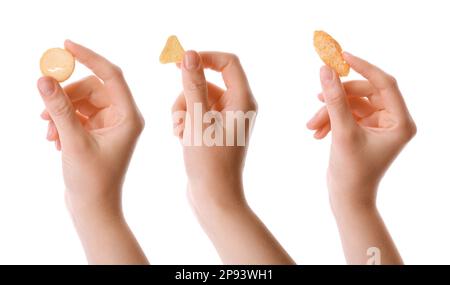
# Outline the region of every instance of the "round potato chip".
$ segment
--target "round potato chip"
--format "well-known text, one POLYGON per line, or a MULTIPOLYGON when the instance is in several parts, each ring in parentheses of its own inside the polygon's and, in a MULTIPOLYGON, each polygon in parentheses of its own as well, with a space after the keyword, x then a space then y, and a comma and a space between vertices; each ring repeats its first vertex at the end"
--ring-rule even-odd
POLYGON ((58 48, 51 48, 45 52, 42 56, 40 60, 40 67, 41 71, 44 76, 48 76, 53 78, 59 82, 63 82, 69 78, 73 72, 75 65, 75 60, 71 53, 64 49, 58 48))
POLYGON ((337 72, 339 76, 348 76, 350 69, 350 67, 345 61, 342 54, 342 49, 338 42, 330 36, 330 35, 323 31, 315 31, 314 36, 314 45, 317 52, 324 63, 333 69, 337 72))

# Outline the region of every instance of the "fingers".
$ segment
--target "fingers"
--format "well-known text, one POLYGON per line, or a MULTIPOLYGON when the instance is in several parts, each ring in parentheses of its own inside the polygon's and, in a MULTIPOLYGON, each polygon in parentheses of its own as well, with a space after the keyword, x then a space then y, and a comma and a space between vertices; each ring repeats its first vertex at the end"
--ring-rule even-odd
POLYGON ((59 135, 57 131, 56 127, 53 121, 49 121, 48 126, 47 136, 47 140, 51 141, 55 141, 55 140, 59 139, 59 135))
POLYGON ((40 115, 40 117, 44 120, 51 120, 51 118, 47 110, 45 108, 40 115))
POLYGON ((328 107, 324 106, 319 109, 319 111, 308 121, 307 126, 307 128, 311 130, 318 129, 318 128, 323 126, 325 123, 329 121, 329 118, 327 108, 328 107))
POLYGON ((334 133, 339 133, 343 131, 349 130, 356 126, 354 119, 347 101, 345 90, 343 88, 339 78, 334 71, 327 66, 323 66, 320 72, 320 76, 322 87, 324 97, 329 116, 330 116, 331 127, 334 133))
MULTIPOLYGON (((363 118, 369 116, 378 110, 366 99, 357 97, 348 97, 348 101, 351 111, 353 115, 359 118, 363 118)), ((327 123, 329 123, 329 117, 327 107, 323 106, 312 118, 307 124, 307 128, 311 130, 316 130, 322 127, 327 123)))
POLYGON ((105 58, 91 50, 85 47, 75 43, 67 39, 64 44, 66 49, 73 54, 76 59, 81 63, 91 70, 95 75, 105 82, 107 81, 119 79, 121 80, 122 74, 120 68, 110 62, 105 58))
MULTIPOLYGON (((90 76, 79 81, 72 83, 64 88, 64 91, 71 101, 75 110, 78 111, 85 116, 89 117, 97 113, 101 108, 108 107, 110 103, 107 97, 98 92, 102 84, 96 76, 90 76)), ((52 120, 46 109, 40 115, 42 119, 47 120, 52 120)))
POLYGON ((352 55, 348 53, 344 53, 344 58, 351 67, 353 69, 367 79, 379 92, 384 104, 384 108, 389 111, 400 114, 405 114, 407 111, 406 105, 398 88, 395 78, 393 77, 374 65, 358 57, 352 55))
POLYGON ((330 123, 326 123, 326 124, 315 132, 314 137, 314 138, 319 140, 325 138, 328 133, 330 132, 331 128, 330 123))
POLYGON ((184 53, 183 63, 181 68, 182 72, 183 92, 185 97, 187 110, 190 114, 193 119, 194 109, 195 108, 201 107, 203 113, 207 111, 206 109, 208 105, 208 95, 207 84, 204 73, 203 67, 202 60, 197 52, 193 51, 188 51, 184 53))
POLYGON ((245 73, 237 56, 233 54, 228 53, 214 52, 201 52, 200 54, 205 68, 209 68, 218 72, 221 72, 225 84, 227 89, 232 90, 231 94, 243 95, 244 94, 251 94, 249 84, 245 73))
MULTIPOLYGON (((354 81, 343 82, 342 84, 346 93, 347 97, 367 97, 369 98, 375 94, 376 94, 376 90, 374 88, 368 81, 364 80, 352 80, 354 81)), ((323 102, 324 102, 323 94, 321 93, 319 94, 318 95, 318 99, 323 102)))
POLYGON ((59 151, 61 151, 62 148, 60 140, 59 139, 55 141, 55 148, 59 151))
POLYGON ((54 123, 59 134, 62 145, 64 145, 77 142, 84 138, 85 134, 84 130, 78 119, 72 104, 58 83, 53 79, 49 77, 43 77, 38 80, 38 88, 49 115, 54 123))
MULTIPOLYGON (((208 99, 208 109, 212 109, 214 110, 221 111, 223 106, 222 107, 221 100, 224 93, 224 90, 212 83, 208 82, 207 81, 208 99)), ((187 111, 186 108, 186 101, 183 91, 177 98, 174 103, 172 107, 172 113, 178 111, 187 111)))
MULTIPOLYGON (((56 126, 52 120, 50 116, 46 110, 45 109, 43 113, 47 114, 48 118, 46 117, 42 117, 42 119, 48 121, 48 128, 46 138, 50 141, 54 141, 59 140, 59 135, 56 126)), ((76 114, 78 118, 78 119, 83 126, 85 126, 88 121, 88 119, 82 114, 77 111, 76 114)))
MULTIPOLYGON (((172 114, 174 134, 178 137, 182 137, 183 131, 184 131, 185 113, 187 111, 186 100, 184 93, 182 92, 176 99, 172 106, 172 114)), ((221 99, 223 98, 224 90, 214 84, 207 82, 208 98, 208 102, 207 104, 209 109, 217 111, 221 111, 223 107, 223 103, 221 99)))
POLYGON ((377 67, 362 59, 352 55, 346 52, 343 54, 344 58, 351 67, 353 69, 364 77, 376 88, 380 90, 389 88, 393 87, 392 77, 377 67))
POLYGON ((91 117, 98 113, 101 109, 98 108, 89 102, 90 101, 82 100, 84 101, 79 101, 73 104, 74 108, 81 114, 86 117, 91 117))
POLYGON ((109 98, 113 103, 129 107, 134 110, 136 107, 130 91, 120 68, 110 62, 102 56, 87 48, 66 39, 65 44, 65 48, 74 55, 77 60, 88 68, 107 85, 110 86, 113 91, 108 93, 109 98))
POLYGON ((70 84, 64 87, 65 92, 72 102, 76 102, 84 100, 88 101, 98 108, 103 108, 109 106, 111 102, 110 98, 101 92, 103 84, 97 77, 92 75, 70 84))
POLYGON ((56 142, 55 143, 55 147, 59 152, 61 149, 61 143, 59 137, 59 135, 56 129, 56 127, 52 121, 50 121, 48 125, 48 127, 47 140, 56 142))

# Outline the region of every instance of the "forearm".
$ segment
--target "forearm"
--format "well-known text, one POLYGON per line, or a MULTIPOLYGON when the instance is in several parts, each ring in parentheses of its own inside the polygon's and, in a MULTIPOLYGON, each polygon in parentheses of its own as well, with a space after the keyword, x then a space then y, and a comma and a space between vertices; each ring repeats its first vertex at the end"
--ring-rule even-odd
MULTIPOLYGON (((212 191, 202 191, 206 189, 190 189, 189 190, 191 203, 201 225, 213 243, 224 264, 293 264, 295 263, 261 221, 248 206, 244 198, 238 198, 222 197, 209 194, 212 191)), ((215 193, 219 193, 242 192, 242 183, 231 185, 215 185, 213 189, 215 193), (224 187, 228 189, 217 189, 224 187)))
POLYGON ((72 203, 69 208, 69 211, 82 244, 89 264, 147 264, 149 263, 133 234, 127 224, 121 211, 114 209, 103 207, 92 207, 92 205, 81 205, 72 203))
POLYGON ((375 203, 356 203, 353 201, 335 201, 331 203, 338 227, 345 256, 348 264, 374 264, 378 261, 382 264, 403 264, 401 257, 376 207, 375 203))

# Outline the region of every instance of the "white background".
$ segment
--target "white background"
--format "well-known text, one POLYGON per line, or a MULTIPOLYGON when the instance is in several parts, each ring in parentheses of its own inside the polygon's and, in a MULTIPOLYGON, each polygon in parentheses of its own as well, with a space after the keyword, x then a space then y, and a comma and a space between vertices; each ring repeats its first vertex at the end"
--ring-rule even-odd
MULTIPOLYGON (((158 57, 167 37, 176 33, 186 49, 227 51, 240 55, 260 108, 248 155, 245 176, 246 193, 253 208, 297 262, 301 264, 344 264, 344 260, 336 227, 328 204, 325 178, 330 140, 316 141, 304 125, 321 104, 315 98, 320 89, 318 74, 321 63, 312 46, 313 30, 325 29, 342 43, 343 48, 376 64, 396 76, 418 127, 418 134, 394 163, 382 182, 378 202, 380 210, 407 264, 450 263, 450 207, 448 109, 450 104, 449 83, 449 22, 447 1, 169 1, 0 1, 0 131, 0 264, 86 264, 83 252, 64 205, 60 155, 46 139, 46 124, 38 117, 44 106, 35 88, 40 74, 38 65, 41 54, 49 47, 62 47, 64 39, 68 38, 92 48, 123 68, 137 102, 147 121, 147 126, 136 149, 124 188, 124 206, 128 221, 151 262, 157 264, 215 264, 220 262, 213 247, 198 225, 185 197, 186 180, 179 142, 172 136, 170 107, 181 89, 179 70, 172 65, 159 65, 158 57)), ((90 74, 78 64, 69 82, 90 74)), ((208 72, 209 79, 218 82, 219 76, 208 72)), ((359 77, 351 72, 350 79, 359 77)))

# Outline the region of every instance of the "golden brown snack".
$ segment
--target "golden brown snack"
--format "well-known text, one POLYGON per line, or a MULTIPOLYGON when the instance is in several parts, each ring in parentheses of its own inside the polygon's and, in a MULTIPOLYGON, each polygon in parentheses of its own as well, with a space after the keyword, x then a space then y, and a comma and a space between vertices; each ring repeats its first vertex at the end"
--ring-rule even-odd
POLYGON ((183 59, 184 52, 185 52, 178 39, 176 36, 173 35, 168 38, 165 46, 160 56, 160 62, 164 64, 169 63, 178 63, 182 61, 183 59))
POLYGON ((71 53, 64 49, 58 48, 51 48, 44 53, 40 60, 40 67, 41 71, 44 76, 48 76, 53 78, 59 82, 63 82, 69 78, 73 72, 75 65, 75 60, 71 53))
POLYGON ((338 42, 330 36, 330 35, 323 31, 314 31, 314 45, 317 52, 324 63, 333 69, 337 72, 339 76, 346 76, 349 74, 350 68, 348 64, 345 61, 342 54, 342 49, 338 42))

